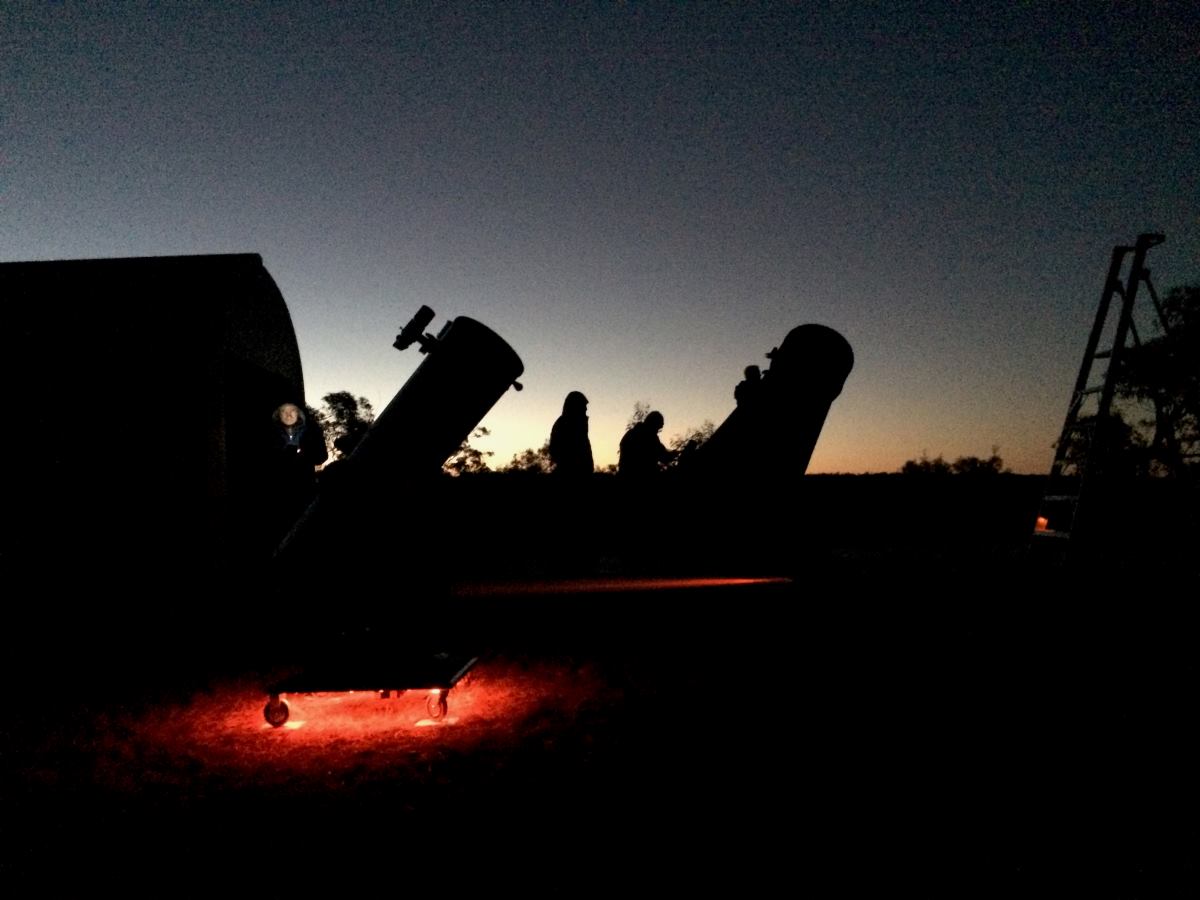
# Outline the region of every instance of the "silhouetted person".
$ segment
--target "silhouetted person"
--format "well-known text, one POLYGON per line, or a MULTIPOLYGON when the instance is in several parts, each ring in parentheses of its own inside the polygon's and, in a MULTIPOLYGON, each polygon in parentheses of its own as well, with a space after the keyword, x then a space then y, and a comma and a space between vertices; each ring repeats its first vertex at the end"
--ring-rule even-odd
POLYGON ((313 499, 316 485, 316 467, 325 462, 328 456, 323 430, 320 425, 299 406, 292 403, 284 403, 272 413, 273 431, 270 439, 269 456, 270 471, 268 477, 271 496, 267 499, 274 512, 275 528, 281 538, 313 499))
POLYGON ((562 414, 553 424, 549 444, 549 455, 554 467, 553 472, 558 475, 573 478, 581 478, 591 475, 594 468, 592 452, 588 432, 587 399, 580 391, 572 391, 565 397, 562 414))
POLYGON ((669 462, 673 457, 672 452, 665 447, 657 437, 664 425, 663 415, 657 411, 651 411, 644 420, 633 425, 622 438, 619 447, 618 473, 629 478, 646 479, 651 478, 658 473, 660 465, 669 462))
POLYGON ((743 406, 751 404, 757 399, 762 385, 762 378, 759 366, 751 365, 745 368, 743 381, 738 383, 735 388, 735 400, 738 406, 743 406))

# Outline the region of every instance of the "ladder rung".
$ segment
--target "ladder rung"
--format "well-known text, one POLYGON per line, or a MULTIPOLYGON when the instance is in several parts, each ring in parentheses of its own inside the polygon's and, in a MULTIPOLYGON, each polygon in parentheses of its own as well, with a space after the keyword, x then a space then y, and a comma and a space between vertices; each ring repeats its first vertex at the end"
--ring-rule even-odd
POLYGON ((1064 531, 1050 530, 1033 531, 1033 538, 1037 540, 1068 540, 1070 537, 1070 532, 1064 531))
POLYGON ((1112 356, 1112 349, 1098 351, 1093 354, 1093 359, 1103 359, 1108 358, 1112 356))
POLYGON ((1069 501, 1073 502, 1077 502, 1079 498, 1078 495, 1048 495, 1043 497, 1043 502, 1047 503, 1058 502, 1065 502, 1069 501))
POLYGON ((1099 393, 1103 390, 1103 385, 1086 388, 1081 392, 1081 396, 1084 396, 1099 393))

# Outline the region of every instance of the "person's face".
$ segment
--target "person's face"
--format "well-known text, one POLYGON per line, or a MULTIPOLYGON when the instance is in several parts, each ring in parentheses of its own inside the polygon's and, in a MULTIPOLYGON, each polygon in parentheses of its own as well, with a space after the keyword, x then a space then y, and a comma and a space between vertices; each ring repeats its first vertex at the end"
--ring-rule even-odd
POLYGON ((283 424, 288 427, 294 426, 299 421, 299 411, 297 407, 293 405, 287 405, 282 408, 280 415, 280 419, 283 424))

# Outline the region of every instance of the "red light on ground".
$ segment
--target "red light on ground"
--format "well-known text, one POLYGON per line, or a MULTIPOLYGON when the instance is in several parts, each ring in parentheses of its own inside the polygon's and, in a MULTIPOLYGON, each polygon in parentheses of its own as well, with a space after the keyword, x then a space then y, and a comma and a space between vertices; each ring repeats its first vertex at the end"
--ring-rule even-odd
POLYGON ((216 685, 187 699, 97 718, 89 745, 97 781, 113 791, 141 792, 150 771, 156 784, 242 786, 288 791, 326 789, 373 782, 392 786, 399 778, 419 785, 442 776, 446 758, 471 754, 483 745, 486 756, 555 736, 576 723, 580 708, 612 710, 620 708, 622 694, 609 686, 594 669, 582 670, 556 663, 518 664, 490 660, 486 671, 448 691, 450 716, 428 716, 425 691, 411 691, 386 699, 370 692, 286 695, 294 714, 282 727, 274 728, 263 720, 263 687, 256 678, 216 685))
POLYGON ((1047 517, 1043 516, 1038 516, 1036 520, 1035 527, 1035 532, 1044 532, 1048 530, 1049 522, 1047 517))

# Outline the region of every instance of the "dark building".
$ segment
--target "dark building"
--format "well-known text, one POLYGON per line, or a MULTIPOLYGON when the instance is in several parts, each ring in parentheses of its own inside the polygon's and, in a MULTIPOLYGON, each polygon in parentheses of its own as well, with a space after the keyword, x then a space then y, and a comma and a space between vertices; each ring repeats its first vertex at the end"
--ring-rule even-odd
POLYGON ((51 582, 61 575, 82 578, 110 571, 129 574, 195 563, 195 573, 219 571, 255 545, 254 493, 261 431, 276 406, 286 401, 304 403, 302 365, 287 305, 258 254, 0 263, 0 292, 5 318, 3 359, 9 427, 4 446, 8 531, 4 551, 10 569, 36 570, 51 582))

